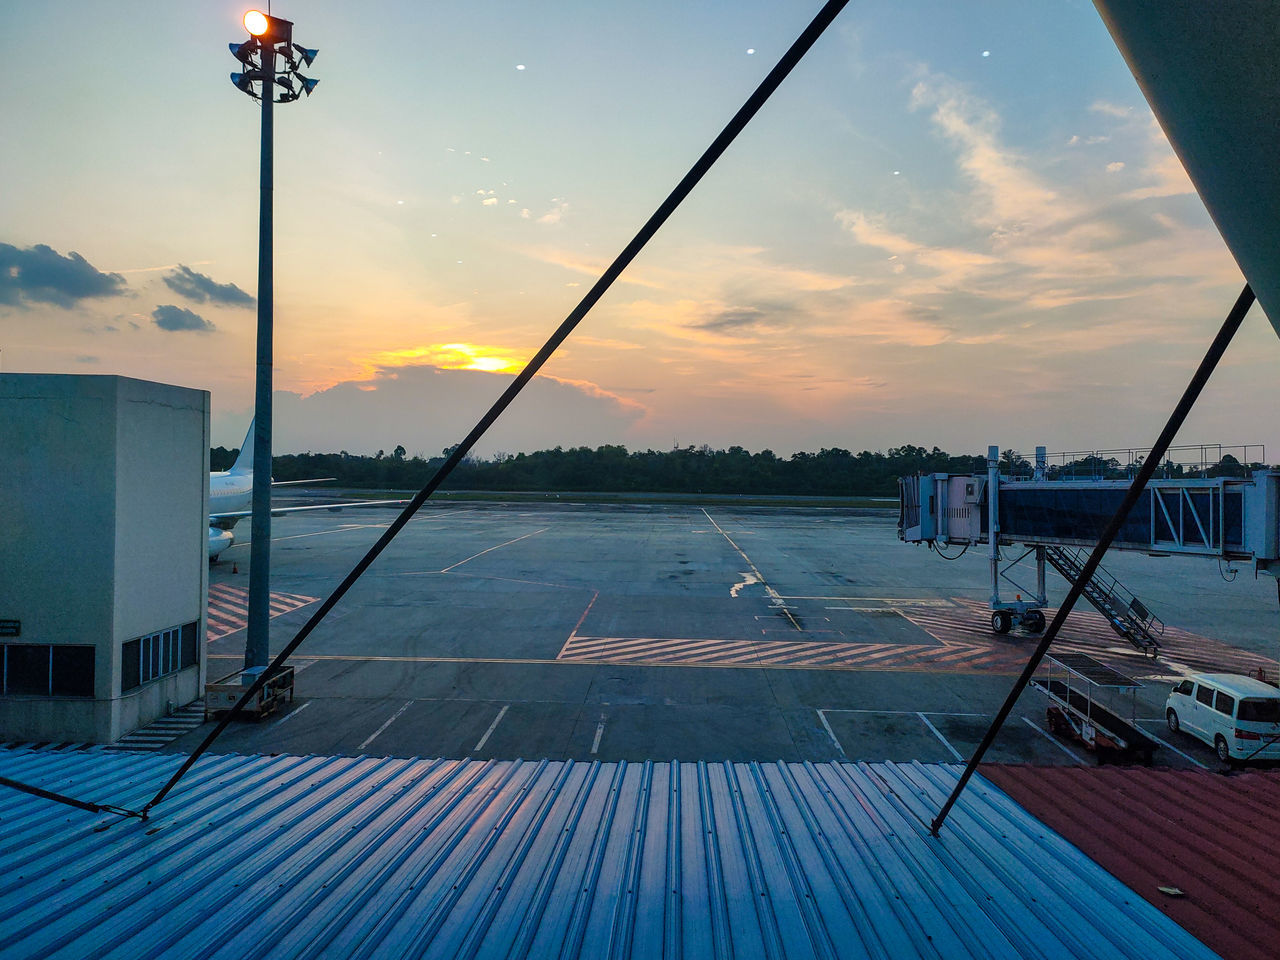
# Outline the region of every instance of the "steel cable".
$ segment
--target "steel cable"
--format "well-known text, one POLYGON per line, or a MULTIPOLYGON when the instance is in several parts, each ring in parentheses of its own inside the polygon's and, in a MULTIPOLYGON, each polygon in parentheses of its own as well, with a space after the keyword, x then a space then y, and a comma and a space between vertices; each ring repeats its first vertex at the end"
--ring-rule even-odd
POLYGON ((1045 655, 1086 584, 1091 580, 1101 560, 1137 501, 1241 324, 1255 298, 1250 286, 1246 284, 1217 334, 1116 512, 1111 519, 1035 650, 975 752, 968 762, 958 782, 930 826, 930 833, 936 837, 951 808, 957 800, 1045 655))
POLYGON ((828 0, 809 24, 675 188, 530 361, 433 476, 292 639, 271 662, 184 763, 144 807, 143 814, 159 803, 315 628, 422 506, 563 342, 699 182, 846 5, 849 0, 828 0))

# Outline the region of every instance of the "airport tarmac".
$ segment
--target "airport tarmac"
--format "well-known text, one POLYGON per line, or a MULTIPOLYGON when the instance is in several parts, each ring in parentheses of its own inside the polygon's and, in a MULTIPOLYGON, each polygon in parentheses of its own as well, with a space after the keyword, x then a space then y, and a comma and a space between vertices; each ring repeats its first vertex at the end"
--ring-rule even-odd
MULTIPOLYGON (((1003 638, 989 631, 987 557, 976 549, 952 563, 896 539, 896 512, 845 509, 673 504, 453 503, 426 506, 295 655, 296 700, 266 721, 234 723, 212 748, 217 752, 600 760, 960 760, 971 755, 1036 640, 1018 629, 1003 638)), ((1144 682, 1134 705, 1141 726, 1160 741, 1157 764, 1219 768, 1211 749, 1163 726, 1167 678, 1189 669, 1276 670, 1280 614, 1275 583, 1246 569, 1227 583, 1214 562, 1115 553, 1106 565, 1167 624, 1168 658, 1146 659, 1115 636, 1089 607, 1071 615, 1056 648, 1087 652, 1144 682)), ((272 650, 282 648, 394 516, 379 509, 298 514, 274 520, 272 650)), ((210 571, 209 676, 222 677, 241 665, 249 551, 243 542, 228 549, 210 571)), ((1027 690, 990 752, 990 762, 1094 763, 1088 751, 1047 734, 1044 695, 1027 690)), ((209 728, 206 724, 168 743, 167 751, 189 752, 209 728)), ((1049 571, 1051 605, 1066 593, 1066 583, 1049 571)))

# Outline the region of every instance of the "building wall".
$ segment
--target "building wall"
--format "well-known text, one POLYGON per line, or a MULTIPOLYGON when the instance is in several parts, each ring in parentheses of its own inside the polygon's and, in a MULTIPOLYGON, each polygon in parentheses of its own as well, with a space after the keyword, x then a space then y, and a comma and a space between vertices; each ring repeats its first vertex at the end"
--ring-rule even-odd
POLYGON ((204 614, 207 579, 209 400, 207 392, 120 377, 0 374, 0 522, 0 618, 21 620, 21 636, 0 643, 92 645, 95 649, 93 697, 41 697, 0 693, 0 740, 112 740, 199 696, 204 675, 204 614), (122 692, 121 649, 126 642, 195 621, 198 664, 122 692))
MULTIPOLYGON (((113 378, 0 374, 0 570, 0 618, 22 619, 22 640, 45 643, 89 642, 113 631, 115 399, 113 378)), ((100 681, 109 673, 109 663, 97 669, 100 681)))

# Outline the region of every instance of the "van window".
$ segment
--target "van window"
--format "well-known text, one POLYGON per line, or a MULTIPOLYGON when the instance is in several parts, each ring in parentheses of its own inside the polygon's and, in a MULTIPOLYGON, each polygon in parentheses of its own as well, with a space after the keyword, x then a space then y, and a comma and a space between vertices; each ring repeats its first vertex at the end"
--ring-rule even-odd
POLYGON ((1220 691, 1217 694, 1215 709, 1219 712, 1230 716, 1234 714, 1235 702, 1234 698, 1220 691))
POLYGON ((1213 703, 1214 689, 1201 684, 1197 687, 1196 694, 1196 699, 1198 702, 1211 707, 1213 703))
POLYGON ((1240 701, 1238 717, 1241 721, 1264 722, 1280 722, 1280 698, 1269 698, 1265 699, 1245 699, 1240 701))
POLYGON ((1184 680, 1174 688, 1174 693, 1190 696, 1192 695, 1194 685, 1192 680, 1184 680))

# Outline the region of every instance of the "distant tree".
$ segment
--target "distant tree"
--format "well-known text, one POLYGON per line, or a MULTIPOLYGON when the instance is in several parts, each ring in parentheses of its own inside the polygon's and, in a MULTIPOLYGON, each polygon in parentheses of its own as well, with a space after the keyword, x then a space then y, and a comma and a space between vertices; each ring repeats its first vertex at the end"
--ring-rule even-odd
POLYGON ((398 445, 393 449, 392 458, 398 461, 403 461, 406 457, 407 451, 403 445, 398 445))
POLYGON ((1210 477, 1245 477, 1247 473, 1244 466, 1237 458, 1230 454, 1224 454, 1218 463, 1209 468, 1206 474, 1210 477))
POLYGON ((1034 471, 1030 462, 1016 451, 1011 449, 1006 449, 1000 453, 1001 472, 1012 477, 1030 477, 1034 471))

